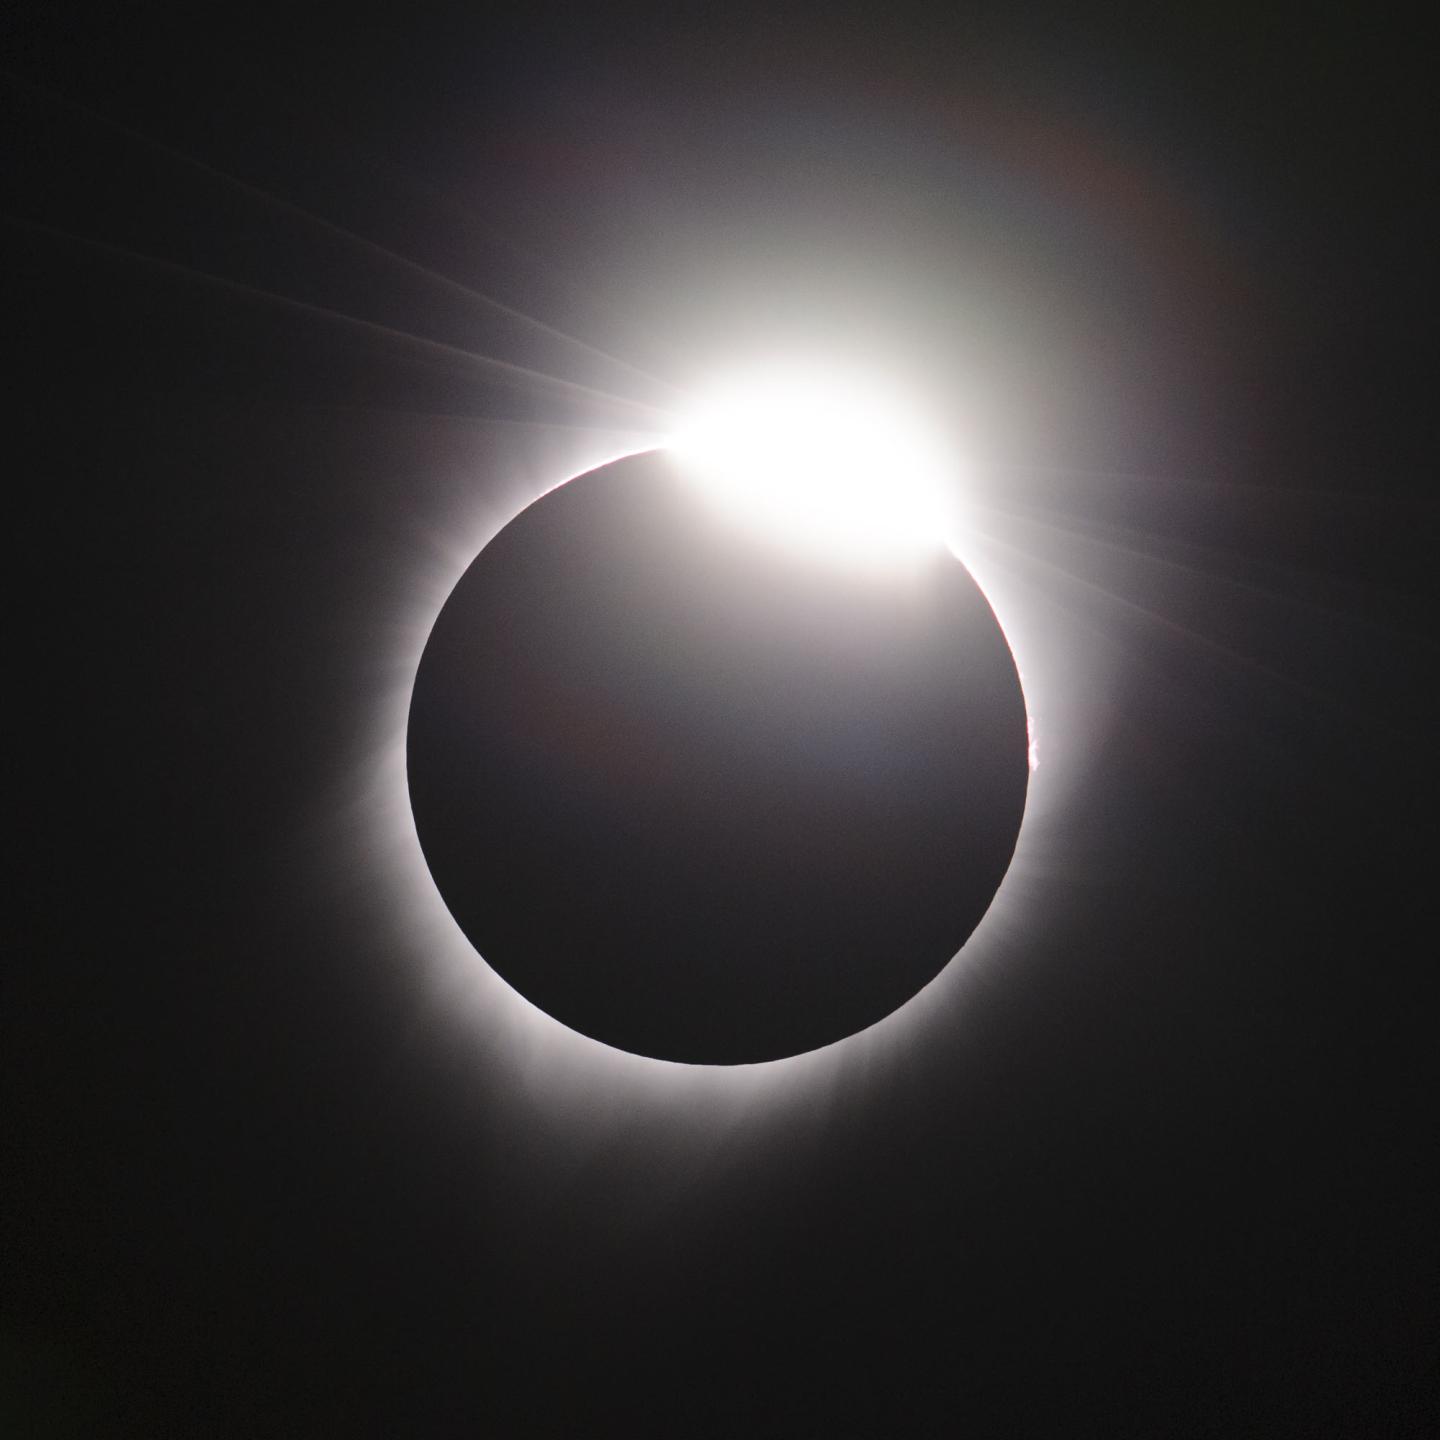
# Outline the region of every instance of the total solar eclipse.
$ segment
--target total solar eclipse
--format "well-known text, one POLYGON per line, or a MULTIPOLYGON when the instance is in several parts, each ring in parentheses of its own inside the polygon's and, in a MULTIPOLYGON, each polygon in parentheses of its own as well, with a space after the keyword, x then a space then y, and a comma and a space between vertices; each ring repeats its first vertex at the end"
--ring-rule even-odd
POLYGON ((1028 785, 1026 706, 1012 653, 986 598, 963 565, 941 546, 883 566, 844 563, 785 544, 716 501, 675 449, 628 456, 560 486, 521 512, 476 556, 439 612, 418 666, 406 734, 409 789, 418 837, 439 893, 475 949, 514 989, 561 1023, 618 1049, 672 1061, 725 1065, 780 1059, 837 1041, 877 1022, 913 997, 954 958, 987 910, 1013 855, 1028 785))

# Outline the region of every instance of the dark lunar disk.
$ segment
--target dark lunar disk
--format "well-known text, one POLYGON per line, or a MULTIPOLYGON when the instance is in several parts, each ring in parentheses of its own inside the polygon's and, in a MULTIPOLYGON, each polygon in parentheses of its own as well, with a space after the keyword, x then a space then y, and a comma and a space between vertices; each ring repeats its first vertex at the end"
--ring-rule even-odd
POLYGON ((1028 785, 1026 710, 1012 654, 985 598, 960 562, 940 554, 913 573, 882 575, 802 557, 733 523, 687 485, 670 458, 659 452, 625 458, 562 486, 523 511, 476 558, 443 607, 421 658, 409 716, 407 773, 418 835, 441 896, 481 956, 521 994, 564 1024, 622 1050, 679 1061, 728 1064, 788 1057, 846 1037, 891 1013, 942 971, 984 915, 1012 857, 1028 785))

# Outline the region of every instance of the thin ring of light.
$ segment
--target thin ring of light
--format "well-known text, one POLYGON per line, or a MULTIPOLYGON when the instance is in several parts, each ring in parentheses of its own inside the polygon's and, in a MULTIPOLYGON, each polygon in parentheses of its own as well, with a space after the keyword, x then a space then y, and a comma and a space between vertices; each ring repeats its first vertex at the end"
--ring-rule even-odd
MULTIPOLYGON (((804 1055, 744 1066, 695 1066, 631 1055, 580 1035, 534 1007, 485 965, 453 920, 431 881, 411 819, 404 765, 406 716, 420 654, 438 610, 475 554, 518 513, 549 490, 606 462, 655 447, 653 432, 616 445, 596 433, 581 448, 589 452, 559 468, 512 477, 507 502, 446 531, 469 530, 468 542, 437 547, 416 571, 417 590, 408 622, 396 628, 390 681, 374 707, 369 763, 359 769, 342 801, 342 810, 350 819, 351 859, 376 882, 365 899, 399 951, 422 962, 434 1006, 450 1023, 459 1017, 475 1034, 484 1065, 495 1066, 542 1111, 566 1121, 660 1124, 678 1143, 691 1134, 698 1110, 720 1127, 759 1110, 774 1119, 825 1104, 897 1056, 942 1019, 937 998, 950 996, 1015 939, 1023 903, 1041 877, 1030 862, 1036 817, 1060 808, 1045 769, 1037 766, 1035 713, 1054 713, 1059 696, 1048 694, 1024 620, 1025 586, 988 557, 977 536, 951 536, 951 547, 986 593, 1016 657, 1031 714, 1033 778, 1014 858, 991 907, 965 947, 966 965, 949 964, 938 978, 893 1014, 855 1035, 804 1055)), ((418 1024, 442 1023, 439 1014, 418 1024)))

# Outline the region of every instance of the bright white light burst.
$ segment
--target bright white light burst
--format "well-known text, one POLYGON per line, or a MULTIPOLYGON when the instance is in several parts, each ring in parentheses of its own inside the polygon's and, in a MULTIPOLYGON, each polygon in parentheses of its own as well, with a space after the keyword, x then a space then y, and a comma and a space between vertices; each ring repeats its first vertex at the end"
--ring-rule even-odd
POLYGON ((714 387, 684 419, 671 443, 690 474, 736 519, 761 528, 791 547, 820 555, 887 567, 940 550, 953 528, 953 462, 934 430, 882 384, 848 373, 823 373, 792 367, 753 373, 714 387))

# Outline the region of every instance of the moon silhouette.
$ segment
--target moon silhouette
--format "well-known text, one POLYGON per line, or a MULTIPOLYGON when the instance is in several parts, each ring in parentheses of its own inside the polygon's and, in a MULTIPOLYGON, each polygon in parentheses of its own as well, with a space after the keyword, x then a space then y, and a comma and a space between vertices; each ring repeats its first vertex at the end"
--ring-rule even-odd
POLYGON ((440 610, 418 665, 407 729, 408 784, 420 844, 441 897, 476 950, 521 995, 568 1027, 622 1050, 673 1061, 721 1065, 773 1060, 821 1047, 869 1027, 911 999, 952 960, 985 914, 1013 855, 1028 787, 1026 708, 1013 656, 986 598, 959 560, 937 553, 903 573, 866 573, 796 555, 722 519, 684 481, 670 453, 631 455, 566 483, 522 511, 476 557, 440 610))

